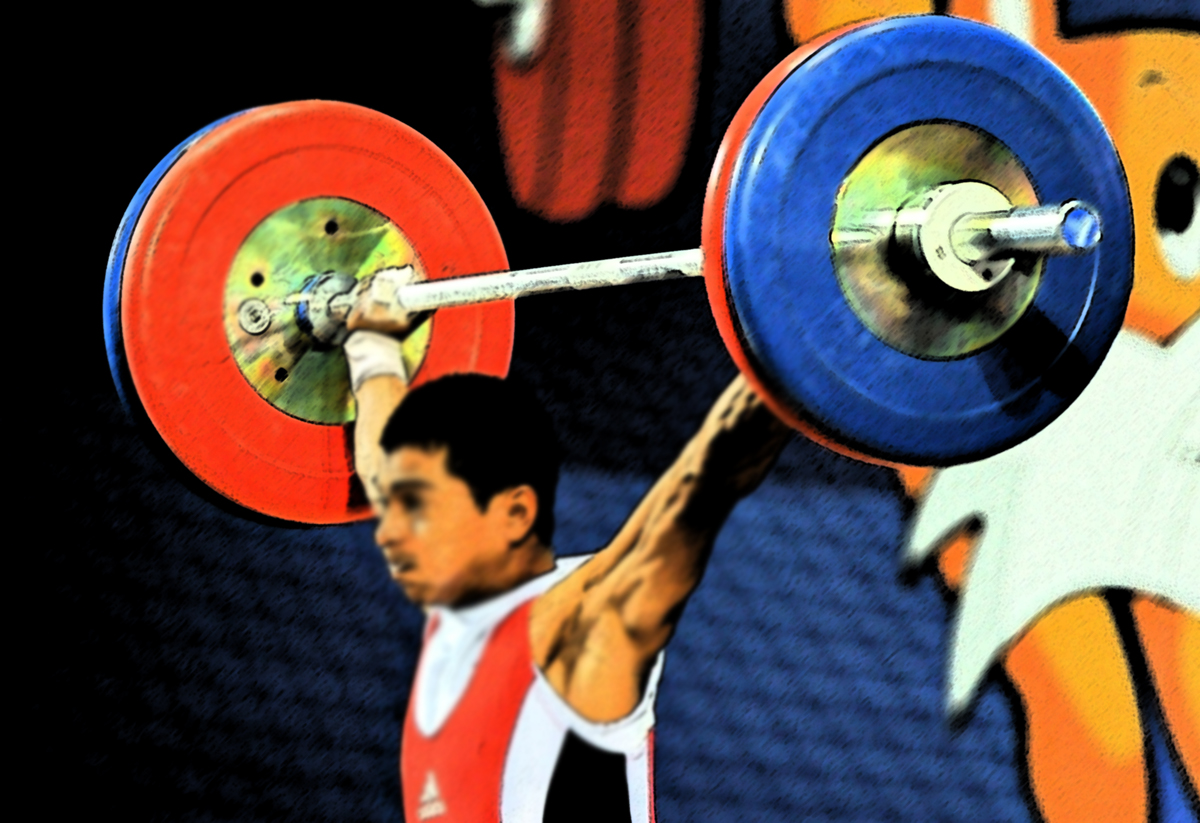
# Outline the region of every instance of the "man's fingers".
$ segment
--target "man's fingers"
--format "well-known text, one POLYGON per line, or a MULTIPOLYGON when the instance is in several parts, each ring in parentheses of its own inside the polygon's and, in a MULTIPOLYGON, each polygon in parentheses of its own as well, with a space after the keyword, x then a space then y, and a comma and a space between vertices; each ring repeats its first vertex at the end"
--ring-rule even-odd
POLYGON ((405 311, 397 292, 402 286, 417 280, 414 268, 410 265, 405 267, 384 269, 363 280, 358 289, 355 306, 347 318, 347 326, 351 331, 364 329, 397 335, 404 335, 412 329, 417 318, 405 311))

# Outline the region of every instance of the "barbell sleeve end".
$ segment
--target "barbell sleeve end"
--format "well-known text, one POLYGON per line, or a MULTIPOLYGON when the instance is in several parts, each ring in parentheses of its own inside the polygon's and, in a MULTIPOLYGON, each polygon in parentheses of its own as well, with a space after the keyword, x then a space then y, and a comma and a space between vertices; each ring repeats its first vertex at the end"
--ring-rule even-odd
POLYGON ((1102 238, 1102 225, 1100 216, 1094 208, 1080 200, 1070 200, 1060 205, 1017 208, 1001 213, 963 215, 954 228, 953 246, 960 259, 972 263, 983 256, 995 258, 1006 254, 1023 252, 1046 255, 1083 254, 1095 249, 1102 238))

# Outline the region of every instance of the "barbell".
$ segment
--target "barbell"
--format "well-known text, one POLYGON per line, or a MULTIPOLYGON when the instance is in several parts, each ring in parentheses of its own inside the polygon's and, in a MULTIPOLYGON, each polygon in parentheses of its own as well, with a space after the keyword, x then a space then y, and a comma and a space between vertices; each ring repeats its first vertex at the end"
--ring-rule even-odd
POLYGON ((125 213, 110 256, 105 293, 105 332, 110 364, 122 400, 143 410, 168 446, 204 483, 246 508, 280 519, 312 523, 343 522, 371 515, 356 481, 345 426, 354 418, 345 361, 339 349, 347 309, 360 280, 387 269, 408 270, 413 280, 396 288, 397 317, 434 313, 404 340, 404 355, 414 384, 464 370, 504 376, 513 350, 514 298, 526 294, 702 275, 718 329, 738 367, 780 418, 840 450, 881 461, 940 466, 974 460, 1012 446, 1046 426, 1073 401, 1099 366, 1120 327, 1132 284, 1132 218, 1121 164, 1100 120, 1076 87, 1037 52, 995 28, 943 16, 917 16, 849 27, 798 49, 759 83, 729 125, 708 183, 699 249, 511 272, 494 222, 474 188, 449 158, 414 130, 380 113, 343 103, 307 101, 248 110, 211 124, 174 149, 148 176, 125 213))

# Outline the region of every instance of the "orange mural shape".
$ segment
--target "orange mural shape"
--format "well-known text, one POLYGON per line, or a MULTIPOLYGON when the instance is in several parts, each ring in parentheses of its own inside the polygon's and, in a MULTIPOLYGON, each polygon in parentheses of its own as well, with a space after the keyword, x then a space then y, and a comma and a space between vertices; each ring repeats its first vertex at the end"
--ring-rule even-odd
POLYGON ((1005 668, 1022 701, 1026 716, 1028 780, 1045 821, 1143 822, 1148 814, 1148 779, 1142 743, 1143 737, 1133 684, 1121 642, 1105 599, 1089 594, 1060 604, 1042 616, 1010 650, 1005 660, 1005 668))
MULTIPOLYGON (((1163 343, 1200 312, 1200 282, 1194 265, 1173 260, 1165 249, 1172 236, 1161 225, 1155 206, 1170 164, 1200 159, 1200 38, 1192 33, 1158 30, 1066 39, 1060 34, 1056 5, 1048 0, 959 0, 949 3, 949 13, 993 23, 1023 26, 1019 32, 1069 76, 1092 102, 1117 146, 1127 177, 1133 209, 1135 241, 1134 286, 1124 327, 1163 343), (996 19, 1007 5, 1006 20, 996 19)), ((1046 821, 1146 821, 1149 791, 1142 730, 1126 653, 1104 598, 1093 593, 1061 603, 1042 616, 1010 648, 1004 660, 1005 671, 1020 696, 1026 719, 1028 781, 1040 813, 1046 821)), ((1200 616, 1140 595, 1134 598, 1132 611, 1170 734, 1194 788, 1200 767, 1200 616)), ((951 590, 968 584, 973 540, 963 532, 949 539, 939 558, 939 571, 951 590)), ((932 470, 910 467, 899 470, 904 489, 918 499, 930 485, 932 470)))
POLYGON ((1166 603, 1140 595, 1133 599, 1132 608, 1157 693, 1178 751, 1194 783, 1200 772, 1200 615, 1180 610, 1166 603))
POLYGON ((782 12, 789 34, 796 43, 803 43, 823 33, 858 22, 893 16, 930 13, 934 11, 933 0, 855 0, 815 2, 811 0, 784 0, 782 12))

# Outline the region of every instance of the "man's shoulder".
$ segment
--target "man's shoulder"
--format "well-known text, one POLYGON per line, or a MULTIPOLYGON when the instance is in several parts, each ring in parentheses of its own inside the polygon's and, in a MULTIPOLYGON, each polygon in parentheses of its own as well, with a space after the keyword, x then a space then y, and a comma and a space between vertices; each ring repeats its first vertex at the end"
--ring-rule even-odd
POLYGON ((535 598, 554 590, 562 583, 568 580, 579 570, 595 557, 596 552, 556 557, 556 563, 554 569, 526 584, 536 591, 535 598))
POLYGON ((594 557, 596 552, 589 553, 556 557, 556 568, 550 574, 555 576, 555 583, 567 577, 594 557))

